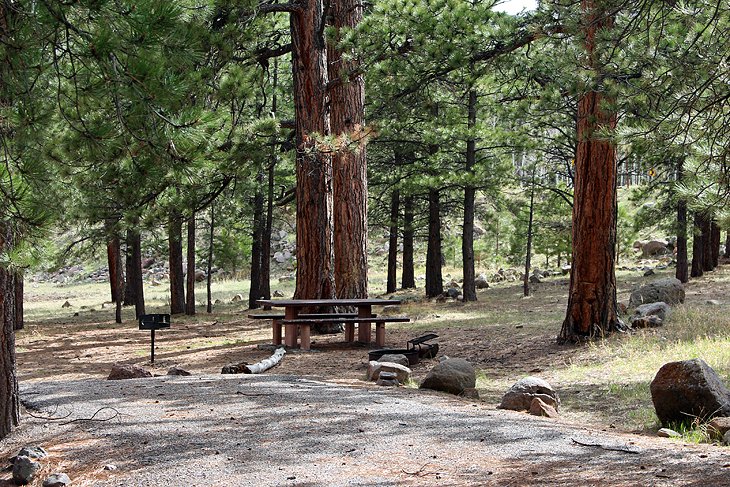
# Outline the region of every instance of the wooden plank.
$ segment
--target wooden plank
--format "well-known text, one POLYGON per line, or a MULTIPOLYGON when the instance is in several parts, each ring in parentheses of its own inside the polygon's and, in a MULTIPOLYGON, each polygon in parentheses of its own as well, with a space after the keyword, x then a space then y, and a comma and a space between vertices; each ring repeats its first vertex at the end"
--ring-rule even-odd
POLYGON ((375 298, 371 299, 287 299, 265 300, 257 300, 257 303, 266 306, 288 308, 293 307, 328 306, 373 306, 396 305, 401 304, 400 300, 379 299, 375 298))

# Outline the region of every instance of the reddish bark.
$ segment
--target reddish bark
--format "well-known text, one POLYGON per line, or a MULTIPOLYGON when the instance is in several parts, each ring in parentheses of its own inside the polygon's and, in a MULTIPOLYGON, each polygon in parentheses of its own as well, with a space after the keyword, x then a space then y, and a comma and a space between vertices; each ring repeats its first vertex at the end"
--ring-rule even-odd
POLYGON ((335 31, 334 42, 328 47, 328 78, 335 81, 329 94, 331 111, 331 131, 342 143, 332 158, 333 176, 334 269, 336 293, 338 298, 367 298, 367 173, 364 120, 364 77, 356 73, 360 65, 354 56, 344 56, 337 46, 341 29, 356 27, 363 18, 362 3, 358 0, 333 0, 330 5, 335 31))
POLYGON ((121 248, 119 236, 113 236, 107 243, 107 251, 108 263, 109 277, 111 296, 111 302, 117 302, 118 283, 121 281, 123 283, 123 277, 119 278, 118 273, 122 272, 121 268, 117 265, 120 259, 121 248))
POLYGON ((296 193, 297 273, 295 298, 330 298, 334 297, 332 233, 332 156, 317 143, 317 137, 330 135, 329 111, 326 87, 328 81, 325 44, 321 28, 323 20, 323 0, 311 0, 289 15, 292 43, 293 90, 295 109, 296 159, 296 193))
MULTIPOLYGON (((560 343, 581 341, 605 336, 614 331, 623 329, 623 325, 617 315, 615 261, 617 211, 617 164, 615 143, 601 135, 602 129, 612 131, 616 124, 616 115, 606 107, 612 103, 601 91, 593 90, 582 95, 578 104, 577 131, 578 146, 575 160, 573 222, 572 231, 572 261, 569 297, 566 316, 558 339, 560 343)), ((582 7, 585 18, 585 46, 591 69, 598 73, 599 69, 594 51, 597 31, 612 26, 613 17, 597 9, 593 0, 582 0, 582 7)))

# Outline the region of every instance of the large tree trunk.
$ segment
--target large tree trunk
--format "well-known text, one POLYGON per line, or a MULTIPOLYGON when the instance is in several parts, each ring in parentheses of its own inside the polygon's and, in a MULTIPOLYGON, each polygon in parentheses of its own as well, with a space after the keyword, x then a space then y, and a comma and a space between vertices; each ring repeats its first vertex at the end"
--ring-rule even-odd
POLYGON ((126 244, 124 256, 126 281, 124 286, 123 303, 126 307, 132 305, 136 302, 135 292, 136 290, 133 284, 134 276, 132 252, 130 237, 130 230, 127 230, 126 235, 125 246, 126 244))
MULTIPOLYGON (((577 133, 578 146, 575 161, 574 188, 574 201, 572 222, 572 264, 567 313, 558 339, 558 343, 577 342, 604 336, 614 331, 625 329, 617 314, 615 269, 615 260, 617 225, 617 164, 615 143, 601 134, 602 130, 614 131, 617 116, 610 108, 612 101, 599 91, 589 91, 581 96, 578 104, 577 133)), ((598 75, 600 71, 594 51, 597 31, 612 27, 614 17, 595 6, 594 0, 582 0, 585 30, 585 46, 593 71, 598 75)))
POLYGON ((714 269, 712 258, 712 233, 711 218, 706 215, 702 215, 701 226, 703 250, 702 248, 703 258, 702 256, 703 270, 706 272, 713 271, 714 269))
POLYGON ((355 74, 360 64, 353 52, 344 55, 338 48, 341 30, 357 27, 363 16, 362 3, 358 0, 338 0, 329 3, 335 30, 334 38, 327 51, 328 59, 329 79, 336 81, 330 92, 331 119, 331 132, 342 141, 348 141, 332 157, 333 177, 334 269, 336 294, 337 298, 366 298, 367 292, 367 175, 364 110, 364 80, 362 74, 355 74))
MULTIPOLYGON (((477 301, 475 281, 474 250, 473 246, 474 238, 475 189, 472 185, 467 184, 464 190, 464 214, 462 240, 462 256, 463 278, 462 292, 464 301, 477 301)), ((476 160, 476 141, 471 134, 467 141, 466 160, 466 172, 471 176, 473 173, 476 160)), ((472 130, 476 123, 476 112, 477 94, 475 90, 470 90, 468 102, 468 128, 472 130)))
POLYGON ((123 264, 121 251, 116 254, 116 267, 120 270, 116 274, 116 287, 117 291, 115 299, 115 322, 121 325, 123 316, 122 317, 123 305, 123 291, 124 287, 123 272, 121 271, 123 264))
POLYGON ((391 195, 391 202, 389 228, 389 239, 388 256, 386 293, 394 293, 397 289, 397 274, 398 230, 399 202, 399 191, 395 188, 391 195))
POLYGON ((415 288, 414 255, 414 203, 413 196, 407 195, 404 201, 403 245, 401 287, 403 289, 408 289, 415 288))
POLYGON ((187 258, 186 281, 185 314, 191 316, 196 314, 195 290, 196 276, 196 246, 195 242, 196 234, 196 226, 195 213, 192 213, 187 222, 187 258))
POLYGON ((699 212, 695 212, 693 219, 693 239, 691 277, 701 277, 704 273, 704 264, 703 260, 704 256, 704 246, 702 232, 703 219, 699 212))
POLYGON ((206 309, 207 313, 212 313, 212 266, 214 242, 214 207, 215 203, 212 201, 210 208, 210 217, 209 240, 208 245, 207 268, 206 284, 207 304, 206 309))
POLYGON ((141 235, 138 229, 134 228, 127 231, 127 252, 130 257, 127 263, 127 288, 132 288, 133 302, 137 319, 145 313, 145 304, 143 282, 141 240, 141 235))
POLYGON ((168 229, 169 251, 169 268, 170 290, 171 294, 170 305, 171 314, 180 314, 185 312, 185 283, 183 275, 182 225, 183 221, 182 217, 178 212, 172 212, 168 229))
POLYGON ((429 216, 428 237, 426 267, 426 280, 425 284, 426 296, 431 298, 443 294, 442 261, 441 236, 439 189, 429 189, 429 216))
POLYGON ((677 257, 676 270, 675 277, 683 283, 688 282, 689 275, 688 274, 688 260, 687 237, 687 204, 685 200, 679 200, 677 203, 677 243, 676 241, 677 257))
POLYGON ((263 208, 264 204, 263 191, 263 171, 259 170, 256 180, 256 189, 254 197, 253 208, 252 236, 251 251, 250 287, 249 292, 249 309, 254 309, 259 307, 256 301, 261 299, 260 289, 261 281, 262 246, 263 230, 263 208))
POLYGON ((719 259, 721 239, 721 235, 720 228, 716 221, 713 220, 711 223, 711 257, 713 269, 719 265, 719 259))
POLYGON ((14 299, 15 303, 15 307, 14 330, 22 330, 24 327, 24 276, 22 272, 19 271, 14 274, 14 290, 15 294, 14 299))
POLYGON ((312 0, 303 4, 300 10, 290 13, 290 23, 292 44, 293 90, 295 109, 296 158, 296 222, 297 244, 296 248, 297 268, 295 298, 303 299, 334 298, 333 257, 332 184, 332 163, 330 154, 319 145, 317 138, 330 135, 329 103, 326 91, 328 81, 325 44, 323 33, 323 0, 312 0))
MULTIPOLYGON (((6 437, 19 422, 19 398, 16 371, 14 331, 15 311, 15 288, 13 284, 12 271, 0 266, 0 400, 0 438, 6 437)), ((10 230, 0 221, 0 253, 10 246, 10 230)))
MULTIPOLYGON (((111 294, 111 301, 115 303, 117 299, 118 285, 120 281, 123 283, 124 278, 119 279, 118 273, 122 272, 121 268, 117 265, 120 259, 121 247, 119 236, 114 235, 107 242, 107 252, 110 288, 111 294)), ((123 284, 120 290, 124 287, 123 284)))

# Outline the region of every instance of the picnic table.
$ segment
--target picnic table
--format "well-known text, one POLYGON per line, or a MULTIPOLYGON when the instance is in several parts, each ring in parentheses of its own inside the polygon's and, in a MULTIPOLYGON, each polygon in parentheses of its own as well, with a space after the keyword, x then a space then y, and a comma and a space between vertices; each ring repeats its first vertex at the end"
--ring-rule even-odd
POLYGON ((383 347, 385 342, 385 323, 392 322, 407 322, 411 320, 407 317, 379 316, 372 313, 373 306, 399 305, 401 301, 389 299, 367 298, 363 299, 290 299, 260 300, 256 302, 262 306, 284 308, 284 315, 270 314, 249 315, 256 319, 272 318, 273 338, 274 345, 280 345, 282 341, 282 325, 285 332, 285 346, 290 347, 297 347, 297 336, 300 335, 300 349, 305 350, 310 350, 310 327, 315 324, 344 323, 345 327, 345 342, 354 342, 354 326, 358 326, 358 342, 371 343, 371 324, 376 324, 376 345, 383 347), (306 308, 331 309, 331 312, 317 313, 302 313, 306 308), (356 308, 357 313, 342 313, 334 310, 345 307, 356 308))

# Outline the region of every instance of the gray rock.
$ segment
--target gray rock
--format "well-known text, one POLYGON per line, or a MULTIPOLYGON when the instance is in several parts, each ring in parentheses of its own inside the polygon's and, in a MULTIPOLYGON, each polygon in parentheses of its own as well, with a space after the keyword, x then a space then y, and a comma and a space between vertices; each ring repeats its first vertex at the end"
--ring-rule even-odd
POLYGON ((694 359, 685 361, 671 362, 662 366, 651 383, 650 388, 653 402, 657 416, 664 426, 672 422, 682 422, 691 421, 697 418, 705 420, 717 416, 730 416, 730 392, 725 386, 715 371, 701 359, 694 359))
POLYGON ((26 456, 32 459, 42 459, 47 457, 48 455, 47 451, 43 448, 39 446, 27 446, 20 449, 17 456, 26 456))
POLYGON ((65 301, 63 305, 62 304, 62 308, 70 308, 72 306, 69 301, 65 301))
POLYGON ((114 364, 110 373, 107 379, 110 380, 116 380, 131 379, 152 377, 152 374, 148 371, 141 367, 136 365, 132 365, 114 364))
POLYGON ((685 298, 685 292, 682 284, 677 278, 666 278, 656 280, 641 287, 633 291, 631 294, 629 306, 633 308, 646 303, 664 302, 671 305, 683 303, 685 298))
POLYGON ((393 372, 388 372, 382 371, 377 381, 376 380, 376 385, 383 386, 397 386, 401 385, 397 377, 397 374, 393 372))
POLYGON ((475 287, 478 289, 487 289, 489 288, 489 284, 487 278, 484 274, 481 274, 475 278, 475 287))
POLYGON ((561 271, 560 271, 562 275, 566 275, 570 274, 571 270, 571 265, 565 265, 561 267, 561 271))
POLYGON ((653 303, 643 304, 636 308, 635 312, 635 316, 644 317, 644 316, 653 315, 658 316, 661 320, 665 320, 669 315, 671 313, 671 309, 669 305, 663 302, 657 302, 653 303))
POLYGON ((730 431, 729 431, 725 433, 723 437, 722 444, 726 446, 730 446, 730 431))
POLYGON ((528 412, 532 415, 537 416, 546 417, 554 419, 559 417, 557 410, 552 405, 548 404, 539 397, 535 397, 532 401, 528 412))
POLYGON ((188 376, 192 374, 188 371, 183 369, 176 366, 175 366, 168 368, 167 375, 188 376))
POLYGON ((13 481, 19 485, 24 485, 30 483, 34 478, 36 474, 41 467, 40 463, 26 456, 22 456, 18 455, 14 460, 12 473, 13 481))
POLYGON ((643 274, 644 277, 648 277, 654 275, 655 275, 655 271, 652 269, 647 269, 643 274))
POLYGON ((279 298, 284 297, 284 293, 279 290, 275 290, 273 293, 273 297, 275 297, 279 298))
POLYGON ((463 394, 465 390, 476 387, 476 373, 474 367, 467 361, 463 359, 447 359, 442 361, 431 369, 420 385, 421 389, 429 389, 459 395, 463 394))
POLYGON ((655 240, 647 242, 641 247, 643 256, 646 257, 661 255, 664 255, 668 253, 667 243, 661 241, 655 240))
POLYGON ((409 360, 405 355, 401 354, 384 354, 377 362, 394 363, 407 367, 409 366, 409 360))
POLYGON ((383 314, 397 314, 401 312, 401 307, 398 305, 387 305, 389 306, 384 306, 382 310, 383 314))
POLYGON ((231 300, 232 303, 239 302, 243 301, 243 295, 241 294, 236 294, 231 300))
POLYGON ((649 315, 647 316, 636 316, 632 318, 631 323, 632 328, 639 329, 644 328, 648 328, 659 327, 663 325, 663 320, 657 316, 653 315, 649 315))
POLYGON ((708 300, 706 302, 707 305, 715 306, 719 306, 721 303, 720 301, 712 299, 708 300))
POLYGON ((710 437, 717 440, 721 440, 728 431, 730 431, 730 417, 714 417, 707 425, 707 431, 710 437))
POLYGON ((447 294, 449 298, 454 299, 459 298, 457 297, 461 294, 459 289, 458 289, 454 287, 449 287, 446 293, 447 294))
POLYGON ((204 271, 200 270, 196 270, 195 273, 195 281, 197 282, 201 282, 205 280, 206 280, 206 274, 204 271))
POLYGON ((67 474, 63 473, 56 473, 51 475, 45 479, 42 485, 44 487, 64 487, 70 484, 71 481, 67 474))
POLYGON ((542 278, 539 276, 534 274, 529 276, 529 282, 532 283, 540 283, 542 282, 542 278))
POLYGON ((410 368, 396 363, 388 362, 370 361, 368 367, 368 379, 371 381, 376 381, 379 379, 382 372, 387 372, 394 373, 400 383, 405 383, 409 381, 412 372, 410 368))
POLYGON ((112 464, 108 464, 103 467, 103 470, 109 471, 113 471, 117 470, 117 466, 112 464))
POLYGON ((520 411, 526 411, 530 410, 533 399, 538 398, 547 404, 553 407, 557 411, 560 403, 559 396, 549 383, 542 379, 532 376, 528 376, 515 383, 504 395, 498 408, 520 411))
POLYGON ((678 438, 682 436, 681 434, 669 428, 662 428, 657 431, 657 435, 660 437, 669 438, 678 438))

